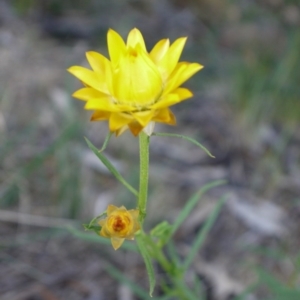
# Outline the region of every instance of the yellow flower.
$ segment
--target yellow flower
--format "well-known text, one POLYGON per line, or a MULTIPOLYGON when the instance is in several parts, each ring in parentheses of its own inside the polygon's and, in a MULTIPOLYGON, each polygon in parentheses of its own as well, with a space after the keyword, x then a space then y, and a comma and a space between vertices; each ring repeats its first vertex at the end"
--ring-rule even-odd
POLYGON ((140 228, 138 220, 139 210, 136 209, 132 210, 128 210, 123 206, 119 207, 119 208, 113 205, 108 205, 107 212, 107 217, 99 221, 99 224, 102 228, 99 234, 104 237, 111 238, 111 242, 114 249, 117 250, 121 246, 125 239, 134 240, 134 235, 140 228))
POLYGON ((197 63, 178 62, 186 41, 186 37, 179 38, 170 45, 169 39, 160 40, 148 54, 144 40, 140 31, 134 27, 129 33, 126 44, 118 33, 110 29, 107 34, 108 48, 110 60, 99 53, 92 51, 85 53, 92 70, 78 66, 73 66, 68 69, 69 72, 82 81, 85 87, 75 92, 73 97, 86 101, 85 109, 94 111, 91 117, 91 121, 99 121, 108 120, 110 131, 119 135, 128 128, 135 136, 148 125, 153 128, 152 122, 159 122, 173 125, 177 122, 169 107, 193 96, 191 91, 180 86, 204 66, 197 63))

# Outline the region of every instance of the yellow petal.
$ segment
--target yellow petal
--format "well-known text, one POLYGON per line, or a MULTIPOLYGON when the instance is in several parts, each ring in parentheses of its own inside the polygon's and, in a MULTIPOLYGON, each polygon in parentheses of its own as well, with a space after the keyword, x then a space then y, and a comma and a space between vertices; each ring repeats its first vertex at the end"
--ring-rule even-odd
POLYGON ((124 238, 122 238, 112 237, 111 240, 112 245, 115 250, 116 250, 123 244, 124 240, 124 238))
POLYGON ((93 121, 99 121, 108 120, 110 117, 111 113, 106 111, 95 111, 92 115, 90 120, 93 121))
POLYGON ((128 211, 134 220, 138 220, 137 219, 139 216, 139 210, 137 209, 132 209, 128 211))
POLYGON ((175 93, 171 93, 173 94, 168 94, 166 95, 157 102, 150 107, 150 108, 154 110, 164 108, 175 104, 179 102, 180 101, 178 95, 175 93))
POLYGON ((108 93, 106 82, 102 80, 104 80, 104 78, 100 78, 99 74, 83 67, 77 66, 73 66, 68 69, 68 71, 88 86, 100 91, 104 93, 108 93))
POLYGON ((144 40, 142 35, 140 31, 136 28, 133 28, 128 35, 127 42, 127 47, 136 48, 134 47, 138 44, 140 44, 141 48, 145 51, 147 51, 146 48, 144 40))
POLYGON ((166 108, 162 109, 158 112, 158 113, 153 119, 153 121, 158 122, 164 123, 170 125, 175 125, 176 123, 176 119, 174 115, 171 111, 170 109, 166 108))
POLYGON ((106 82, 106 89, 107 89, 106 93, 112 94, 112 68, 111 63, 106 57, 99 53, 97 52, 91 51, 86 53, 86 56, 92 68, 97 74, 100 81, 105 82, 106 82))
POLYGON ((109 63, 108 59, 101 54, 97 52, 91 51, 87 52, 86 51, 86 56, 89 63, 94 71, 101 74, 105 74, 105 72, 106 64, 109 63))
POLYGON ((197 63, 190 63, 182 62, 177 65, 176 68, 169 78, 165 88, 164 93, 166 94, 175 89, 178 87, 192 76, 203 68, 203 66, 197 63))
POLYGON ((80 89, 73 93, 72 97, 85 101, 87 101, 92 98, 99 98, 107 96, 107 95, 93 88, 85 87, 87 88, 84 88, 80 89))
POLYGON ((114 65, 115 66, 117 65, 119 61, 121 56, 123 56, 126 52, 126 46, 121 36, 115 31, 111 29, 109 29, 107 36, 108 47, 108 51, 110 56, 111 61, 114 65))
POLYGON ((170 125, 176 125, 176 119, 174 115, 171 111, 171 110, 167 108, 162 108, 164 109, 159 110, 158 114, 153 118, 153 121, 163 123, 170 125))
POLYGON ((117 137, 124 133, 129 127, 126 125, 117 130, 115 132, 116 137, 117 137))
POLYGON ((132 234, 134 238, 134 234, 140 229, 141 229, 141 227, 138 219, 139 215, 139 211, 138 209, 135 209, 127 211, 129 212, 133 220, 134 224, 132 231, 132 234))
POLYGON ((122 113, 112 113, 109 120, 109 127, 111 132, 116 132, 114 131, 118 130, 132 121, 132 116, 128 114, 122 113))
POLYGON ((156 64, 164 57, 167 52, 169 48, 169 43, 170 45, 169 39, 162 39, 164 40, 160 40, 153 48, 150 53, 150 56, 154 63, 156 64))
POLYGON ((151 108, 154 109, 159 109, 171 106, 182 101, 187 99, 193 96, 192 92, 189 90, 185 88, 178 88, 175 90, 161 99, 161 100, 154 104, 151 108))
POLYGON ((108 238, 110 238, 110 235, 106 232, 105 228, 105 224, 102 225, 104 225, 101 229, 99 235, 100 233, 100 236, 108 238))
POLYGON ((170 111, 170 115, 169 113, 170 118, 168 122, 165 122, 166 124, 171 125, 176 125, 176 118, 174 114, 170 111))
POLYGON ((105 97, 99 98, 95 98, 89 99, 84 107, 87 110, 98 110, 114 112, 120 111, 120 110, 119 106, 115 105, 110 99, 111 98, 107 96, 105 97))
POLYGON ((153 121, 158 122, 166 123, 167 122, 170 120, 170 110, 168 108, 165 108, 158 110, 153 118, 153 121))
POLYGON ((144 126, 142 126, 137 122, 135 121, 130 123, 129 122, 128 126, 131 132, 134 136, 136 136, 142 131, 143 127, 144 126))
POLYGON ((142 112, 137 112, 132 114, 133 118, 135 119, 144 127, 150 122, 154 115, 154 111, 144 111, 142 112))
POLYGON ((180 38, 178 39, 172 44, 163 58, 158 64, 159 68, 163 75, 163 78, 166 79, 172 72, 176 66, 177 64, 185 44, 187 39, 185 36, 184 38, 180 38))
POLYGON ((114 211, 119 209, 117 206, 113 205, 109 204, 111 205, 108 205, 107 210, 106 212, 108 216, 113 212, 114 212, 114 211))
POLYGON ((114 74, 114 96, 120 103, 136 105, 138 108, 153 103, 161 93, 162 89, 162 79, 155 65, 152 61, 141 48, 139 44, 135 49, 131 49, 120 61, 118 73, 114 74))
POLYGON ((122 206, 117 209, 120 211, 127 211, 126 207, 122 205, 122 206))
POLYGON ((98 221, 98 224, 102 227, 105 225, 106 221, 106 219, 102 219, 98 221))
POLYGON ((106 61, 105 62, 105 69, 104 80, 106 81, 106 85, 109 93, 111 96, 113 93, 113 67, 110 61, 108 60, 106 61))

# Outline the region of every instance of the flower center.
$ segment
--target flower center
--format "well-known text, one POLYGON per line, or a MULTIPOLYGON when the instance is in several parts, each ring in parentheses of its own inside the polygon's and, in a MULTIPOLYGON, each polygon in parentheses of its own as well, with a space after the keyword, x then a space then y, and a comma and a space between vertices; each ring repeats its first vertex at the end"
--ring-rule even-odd
POLYGON ((125 236, 130 232, 131 232, 133 225, 133 223, 130 217, 125 213, 118 213, 118 214, 110 216, 107 221, 107 229, 110 235, 113 236, 121 237, 125 236))
POLYGON ((113 222, 112 227, 115 232, 120 232, 125 229, 126 225, 122 218, 120 216, 116 216, 118 217, 115 217, 113 222))

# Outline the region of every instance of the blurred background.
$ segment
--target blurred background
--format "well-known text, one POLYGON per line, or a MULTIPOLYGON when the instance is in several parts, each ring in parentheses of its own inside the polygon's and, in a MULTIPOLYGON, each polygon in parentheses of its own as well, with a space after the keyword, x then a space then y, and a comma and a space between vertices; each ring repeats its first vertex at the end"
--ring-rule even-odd
MULTIPOLYGON (((159 39, 189 36, 181 59, 202 64, 206 67, 186 84, 195 92, 195 97, 172 108, 178 120, 176 127, 157 125, 156 131, 189 135, 204 144, 217 157, 213 160, 196 147, 182 140, 162 137, 151 137, 149 210, 145 226, 147 231, 162 220, 173 221, 189 196, 206 183, 220 179, 227 179, 227 184, 212 190, 203 197, 191 216, 178 231, 174 242, 178 252, 184 257, 195 236, 221 196, 227 194, 227 201, 212 229, 191 270, 201 281, 205 300, 241 299, 254 300, 264 299, 281 300, 300 299, 300 65, 300 8, 298 0, 130 0, 90 1, 72 0, 0 0, 0 300, 55 300, 148 299, 138 288, 147 290, 148 282, 143 263, 138 254, 125 250, 113 251, 111 246, 98 243, 97 236, 82 232, 82 225, 104 210, 109 203, 134 207, 134 199, 111 175, 88 148, 84 140, 85 135, 100 149, 107 133, 107 123, 89 123, 90 111, 84 111, 82 102, 72 99, 71 95, 81 84, 65 70, 72 65, 86 65, 85 52, 93 49, 107 56, 106 35, 108 28, 113 28, 125 38, 133 27, 139 28, 143 34, 149 51, 159 39)), ((132 185, 138 185, 138 140, 127 132, 119 138, 112 138, 105 153, 117 168, 132 185)), ((158 282, 154 298, 163 295, 158 282)), ((164 274, 158 268, 158 281, 164 274)))

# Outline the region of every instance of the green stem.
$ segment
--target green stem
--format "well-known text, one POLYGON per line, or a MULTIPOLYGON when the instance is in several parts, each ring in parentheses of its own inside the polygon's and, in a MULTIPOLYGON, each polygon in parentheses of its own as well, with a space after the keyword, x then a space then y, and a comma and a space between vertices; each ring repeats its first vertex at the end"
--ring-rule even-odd
POLYGON ((151 256, 157 260, 165 271, 169 274, 171 275, 173 274, 173 270, 172 265, 167 258, 161 248, 159 248, 157 244, 153 241, 152 237, 145 234, 144 235, 144 239, 145 243, 151 246, 152 252, 151 251, 151 256))
POLYGON ((142 224, 146 216, 147 197, 148 193, 148 188, 149 166, 149 141, 150 139, 148 135, 147 135, 143 132, 142 131, 139 135, 140 153, 140 180, 139 189, 138 208, 140 213, 139 217, 142 224))
POLYGON ((161 266, 173 281, 176 293, 177 294, 174 295, 179 296, 180 299, 189 300, 193 300, 198 299, 189 289, 184 282, 184 275, 179 265, 174 266, 168 259, 165 255, 162 249, 160 249, 152 239, 152 238, 146 235, 145 236, 145 241, 148 245, 152 247, 152 257, 156 259, 161 266))

